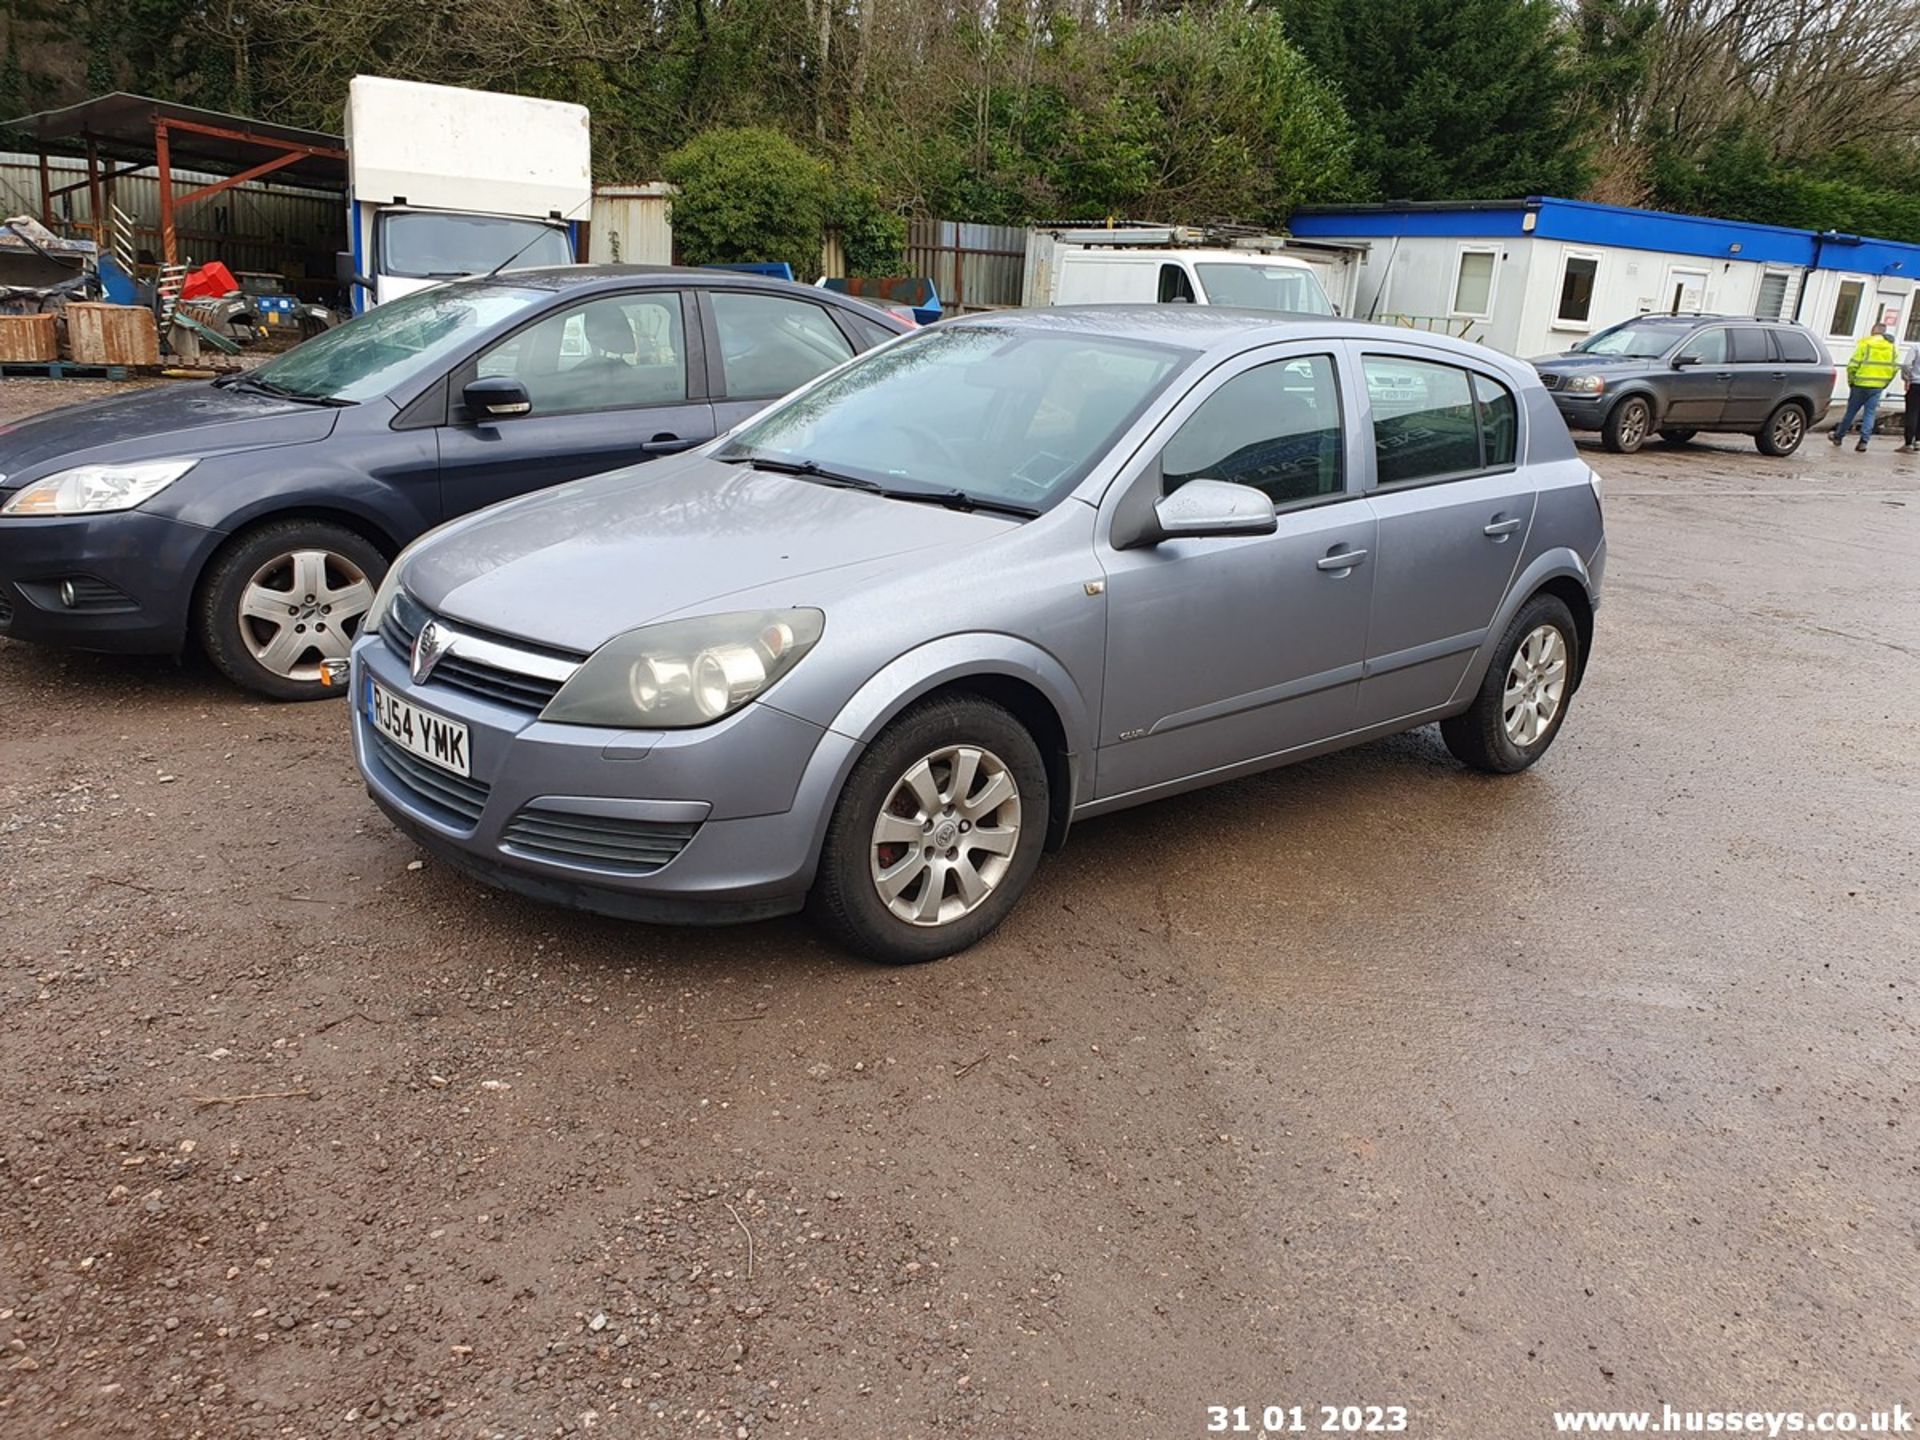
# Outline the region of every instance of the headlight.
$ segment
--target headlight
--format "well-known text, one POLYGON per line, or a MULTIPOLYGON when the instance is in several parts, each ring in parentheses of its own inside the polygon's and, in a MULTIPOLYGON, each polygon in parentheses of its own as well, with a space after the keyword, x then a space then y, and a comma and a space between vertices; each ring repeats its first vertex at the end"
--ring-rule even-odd
POLYGON ((697 727, 718 720, 754 699, 790 670, 818 641, 824 629, 824 613, 816 609, 792 609, 733 612, 643 627, 612 639, 595 652, 562 688, 542 713, 542 720, 584 725, 673 729, 697 727))
POLYGON ((133 509, 191 470, 198 462, 197 457, 122 464, 94 464, 71 468, 32 482, 15 492, 0 509, 0 514, 24 516, 64 516, 113 512, 133 509))
POLYGON ((1605 380, 1599 375, 1579 375, 1569 379, 1564 388, 1569 393, 1593 395, 1603 393, 1605 386, 1605 380))

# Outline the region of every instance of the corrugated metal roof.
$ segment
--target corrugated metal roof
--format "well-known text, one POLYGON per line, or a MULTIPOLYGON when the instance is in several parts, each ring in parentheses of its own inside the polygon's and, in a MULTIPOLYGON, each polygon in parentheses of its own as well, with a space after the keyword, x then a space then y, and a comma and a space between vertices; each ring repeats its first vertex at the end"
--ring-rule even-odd
MULTIPOLYGON (((338 135, 287 126, 117 91, 60 109, 39 112, 10 122, 17 130, 41 142, 91 141, 103 156, 120 161, 152 162, 155 153, 154 126, 160 120, 230 131, 252 139, 235 139, 187 129, 169 129, 170 160, 176 165, 229 174, 244 170, 293 146, 344 151, 344 139, 338 135)), ((280 181, 345 190, 347 163, 340 156, 308 155, 274 172, 280 181)))

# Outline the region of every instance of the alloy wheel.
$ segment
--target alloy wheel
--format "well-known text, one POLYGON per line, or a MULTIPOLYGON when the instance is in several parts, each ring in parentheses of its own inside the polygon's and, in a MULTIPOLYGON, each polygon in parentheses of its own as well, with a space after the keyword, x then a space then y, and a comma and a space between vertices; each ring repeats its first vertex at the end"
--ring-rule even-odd
POLYGON ((258 569, 242 590, 239 605, 239 632, 254 660, 277 677, 298 681, 319 681, 321 660, 346 658, 360 621, 372 604, 375 590, 365 573, 348 558, 330 551, 309 548, 277 556, 258 569))
POLYGON ((1797 407, 1790 405, 1781 410, 1774 421, 1772 435, 1774 445, 1783 452, 1789 452, 1798 446, 1802 437, 1805 422, 1801 412, 1797 407))
POLYGON ((1552 625, 1541 625, 1529 632, 1516 650, 1507 673, 1503 697, 1502 716, 1505 732, 1514 745, 1524 748, 1536 743, 1551 727, 1560 710, 1566 689, 1568 648, 1560 630, 1552 625))
POLYGON ((1022 803, 1015 777, 1001 757, 979 746, 953 745, 936 750, 910 765, 893 785, 872 828, 870 874, 881 900, 896 917, 919 926, 941 926, 966 916, 983 904, 1006 876, 1018 844, 1022 803))
POLYGON ((1621 415, 1618 433, 1622 448, 1629 451, 1636 449, 1645 442, 1651 414, 1643 401, 1628 400, 1621 415))

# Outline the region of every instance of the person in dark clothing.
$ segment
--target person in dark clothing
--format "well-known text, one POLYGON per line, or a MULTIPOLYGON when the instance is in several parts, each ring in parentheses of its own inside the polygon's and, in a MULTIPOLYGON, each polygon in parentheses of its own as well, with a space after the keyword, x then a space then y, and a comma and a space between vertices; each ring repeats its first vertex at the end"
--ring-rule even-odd
POLYGON ((1908 344, 1902 358, 1900 372, 1904 383, 1903 444, 1896 453, 1910 454, 1920 449, 1920 343, 1908 344))

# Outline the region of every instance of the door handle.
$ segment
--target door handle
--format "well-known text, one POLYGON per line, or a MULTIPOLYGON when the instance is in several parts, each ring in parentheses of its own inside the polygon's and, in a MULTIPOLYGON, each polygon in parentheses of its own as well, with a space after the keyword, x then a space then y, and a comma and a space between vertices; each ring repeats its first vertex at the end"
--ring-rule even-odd
POLYGON ((1499 539, 1518 531, 1524 523, 1523 519, 1517 517, 1503 520, 1496 520, 1484 527, 1483 532, 1488 537, 1499 539))
POLYGON ((1369 552, 1365 550, 1339 550, 1330 552, 1316 562, 1316 568, 1325 572, 1346 572, 1363 562, 1369 552))
POLYGON ((651 454, 669 454, 689 449, 703 442, 699 440, 686 440, 669 433, 661 433, 642 443, 639 448, 642 453, 651 454))

